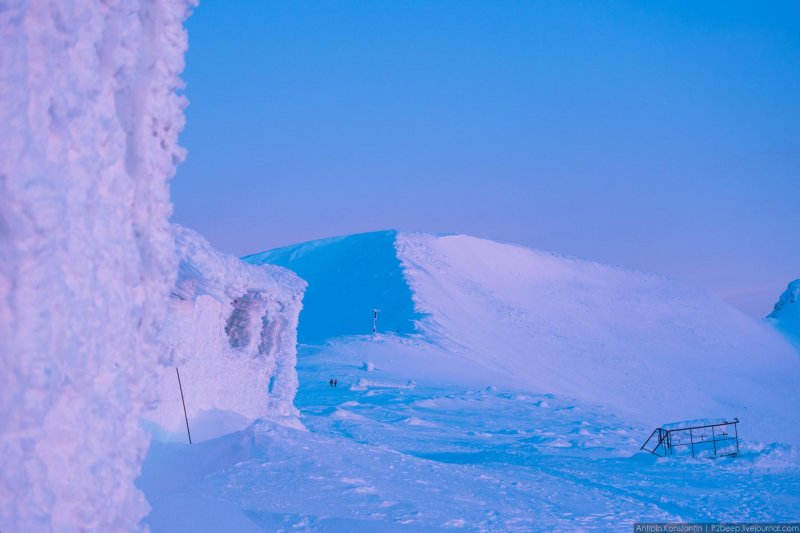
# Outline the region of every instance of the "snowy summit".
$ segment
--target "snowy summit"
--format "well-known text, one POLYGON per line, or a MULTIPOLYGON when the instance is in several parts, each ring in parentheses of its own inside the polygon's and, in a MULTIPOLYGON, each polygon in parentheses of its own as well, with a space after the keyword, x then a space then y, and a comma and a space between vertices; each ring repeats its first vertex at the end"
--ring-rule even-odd
MULTIPOLYGON (((800 279, 791 283, 767 319, 754 319, 690 283, 465 235, 378 231, 310 241, 239 258, 215 249, 205 237, 173 221, 170 182, 187 152, 178 143, 185 122, 182 72, 189 39, 185 24, 195 0, 9 0, 0 8, 0 532, 149 531, 158 532, 277 531, 629 531, 636 522, 787 522, 800 514, 800 279)), ((714 22, 710 32, 671 28, 659 10, 652 27, 638 22, 652 7, 632 10, 630 32, 656 35, 657 47, 629 46, 602 55, 595 32, 570 32, 560 44, 545 17, 552 8, 568 19, 615 25, 618 16, 600 16, 560 3, 458 3, 456 17, 447 3, 363 3, 356 11, 328 4, 216 3, 226 16, 243 6, 269 10, 272 23, 297 9, 314 38, 304 39, 298 23, 244 31, 250 18, 228 25, 240 37, 300 38, 301 47, 282 46, 262 55, 239 43, 232 54, 214 39, 213 56, 234 67, 258 93, 256 104, 242 106, 249 121, 274 101, 282 113, 267 111, 274 138, 260 145, 265 123, 235 124, 236 114, 220 106, 226 127, 198 130, 227 136, 206 153, 216 163, 205 168, 233 195, 202 210, 202 222, 223 227, 251 201, 259 218, 246 229, 260 242, 272 242, 264 229, 318 236, 331 218, 350 211, 414 221, 427 210, 451 224, 440 204, 465 202, 470 192, 510 208, 510 221, 523 212, 562 217, 568 203, 577 225, 595 224, 598 177, 641 166, 642 183, 608 180, 602 200, 616 200, 593 236, 621 227, 616 210, 621 205, 661 228, 673 218, 705 220, 704 231, 733 213, 737 227, 726 237, 736 244, 767 232, 742 225, 740 200, 765 202, 770 194, 706 194, 698 176, 720 174, 726 189, 750 167, 775 179, 780 202, 792 201, 784 183, 794 183, 786 128, 795 127, 777 98, 792 51, 778 57, 775 77, 761 76, 771 46, 751 40, 760 37, 794 43, 782 33, 759 29, 739 40, 714 22), (664 74, 685 64, 661 30, 703 40, 706 54, 723 56, 720 81, 668 84, 664 74), (281 188, 268 183, 269 219, 246 175, 230 148, 269 147, 248 162, 274 171, 294 156, 303 169, 286 166, 281 188), (766 87, 763 100, 780 111, 775 138, 750 138, 766 118, 759 108, 739 109, 728 96, 740 65, 747 65, 745 98, 766 87), (609 99, 628 86, 646 106, 626 118, 609 99), (631 150, 644 122, 675 128, 641 150, 631 150), (406 160, 418 162, 425 189, 394 180, 406 160), (253 58, 312 72, 315 82, 274 73, 253 58), (767 167, 734 150, 737 135, 745 147, 770 147, 767 167), (489 68, 466 84, 449 79, 450 67, 489 68), (579 73, 606 75, 606 90, 584 91, 579 73), (620 58, 640 54, 640 71, 627 82, 620 58), (663 151, 685 137, 693 158, 663 151), (680 107, 651 106, 652 95, 669 95, 680 107), (722 118, 739 122, 740 134, 722 135, 722 118), (263 70, 282 98, 264 98, 263 70), (296 154, 281 148, 278 137, 302 140, 296 154), (343 31, 336 44, 314 40, 328 30, 343 31), (541 85, 549 69, 565 90, 541 85), (700 90, 724 87, 726 98, 712 92, 698 106, 700 90), (670 52, 668 65, 653 61, 662 45, 670 52), (281 196, 296 185, 303 190, 297 202, 281 196), (579 54, 591 49, 586 65, 564 59, 579 54), (705 211, 708 201, 728 201, 725 209, 705 211), (331 164, 342 153, 348 163, 337 174, 331 164), (301 179, 317 171, 326 175, 311 185, 301 179), (605 55, 613 59, 613 70, 594 63, 605 55), (373 9, 398 9, 357 21, 373 9), (314 107, 332 102, 339 116, 314 107), (488 157, 482 162, 463 158, 471 151, 488 157), (692 195, 669 185, 690 182, 692 195), (466 40, 450 42, 446 26, 466 40), (498 187, 494 175, 516 176, 498 187), (734 160, 735 173, 717 167, 734 160), (686 174, 675 163, 697 165, 686 174), (565 98, 554 107, 547 94, 565 98), (670 181, 651 171, 662 166, 670 181)), ((204 80, 227 104, 238 100, 229 77, 214 75, 204 80)), ((706 55, 687 45, 697 76, 715 75, 706 55)), ((693 246, 683 226, 669 236, 681 250, 693 246)), ((382 227, 359 218, 353 227, 382 227)), ((222 243, 247 234, 238 227, 222 243)))

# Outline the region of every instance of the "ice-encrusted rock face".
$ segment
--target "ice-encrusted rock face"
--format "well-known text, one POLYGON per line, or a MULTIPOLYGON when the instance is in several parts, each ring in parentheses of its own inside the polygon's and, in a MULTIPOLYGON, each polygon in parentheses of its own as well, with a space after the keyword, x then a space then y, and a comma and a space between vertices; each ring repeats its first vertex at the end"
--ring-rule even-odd
POLYGON ((203 237, 190 230, 175 225, 174 232, 179 264, 179 274, 171 297, 163 338, 169 348, 159 372, 159 403, 145 416, 158 439, 187 441, 187 434, 180 391, 182 386, 193 441, 203 440, 241 429, 255 419, 269 418, 291 423, 297 421, 293 401, 298 386, 296 370, 296 331, 305 282, 286 269, 272 265, 256 266, 247 264, 235 257, 216 252, 203 237), (176 366, 180 372, 180 388, 176 366))
POLYGON ((171 210, 167 183, 183 154, 176 141, 184 123, 180 76, 187 39, 183 25, 191 0, 78 1, 74 0, 0 1, 0 351, 0 531, 121 531, 135 529, 148 511, 147 501, 133 485, 149 442, 139 418, 153 398, 159 354, 165 351, 158 338, 177 266, 168 218, 171 210))
POLYGON ((778 300, 768 318, 773 320, 776 325, 796 346, 800 348, 800 279, 791 282, 778 300))
POLYGON ((772 318, 781 318, 788 315, 795 315, 800 313, 800 279, 790 282, 787 288, 780 297, 769 317, 772 318))

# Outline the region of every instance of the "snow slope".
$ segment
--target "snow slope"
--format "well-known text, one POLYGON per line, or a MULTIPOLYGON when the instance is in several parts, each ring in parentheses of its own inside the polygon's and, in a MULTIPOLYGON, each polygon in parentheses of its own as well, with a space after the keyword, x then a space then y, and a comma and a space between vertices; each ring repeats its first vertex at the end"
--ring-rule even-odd
MULTIPOLYGON (((347 322, 347 328, 307 331, 307 338, 320 340, 334 335, 371 332, 371 308, 381 306, 405 322, 416 320, 417 333, 427 340, 435 353, 420 361, 412 353, 403 360, 420 374, 445 380, 498 385, 542 393, 551 393, 608 406, 629 420, 651 425, 704 417, 740 417, 750 435, 758 440, 800 442, 800 424, 792 406, 800 404, 800 360, 789 344, 768 325, 755 321, 703 291, 663 278, 462 235, 436 235, 380 232, 309 243, 255 257, 261 262, 277 256, 283 266, 310 274, 307 307, 326 310, 325 315, 347 322), (394 256, 386 252, 389 240, 394 244, 394 256), (409 310, 406 298, 413 300, 413 311, 409 310), (407 283, 396 282, 401 274, 407 283)), ((300 328, 314 329, 315 323, 304 325, 302 315, 300 328)), ((395 329, 383 323, 382 332, 395 329)))
POLYGON ((461 235, 443 236, 399 234, 397 249, 414 295, 417 309, 429 315, 420 324, 423 334, 468 359, 482 364, 528 390, 553 393, 610 406, 629 420, 658 424, 703 417, 739 417, 750 436, 760 440, 800 443, 799 417, 795 408, 800 402, 800 359, 790 345, 768 325, 755 321, 707 293, 667 279, 461 235))
POLYGON ((75 0, 7 1, 0 3, 0 317, 0 530, 7 531, 117 531, 134 529, 149 507, 133 483, 149 443, 138 419, 153 398, 152 379, 163 347, 158 340, 177 266, 168 219, 171 212, 167 183, 183 155, 177 140, 184 121, 180 74, 187 42, 183 26, 190 0, 133 0, 122 2, 89 2, 75 0))
POLYGON ((182 387, 193 443, 243 429, 257 419, 273 418, 291 423, 298 415, 293 403, 297 387, 296 360, 296 329, 305 283, 282 267, 248 265, 234 257, 219 253, 199 234, 179 226, 173 226, 179 263, 178 276, 172 295, 162 339, 170 347, 159 369, 158 389, 160 402, 144 416, 158 439, 186 442, 187 435, 180 387, 182 387), (180 371, 180 386, 177 378, 176 366, 180 371))
POLYGON ((268 263, 288 267, 309 283, 300 322, 298 336, 302 343, 320 343, 330 338, 364 332, 364 316, 370 316, 373 308, 381 309, 379 319, 382 330, 408 334, 414 330, 414 320, 420 317, 415 313, 410 291, 403 276, 394 246, 396 231, 366 233, 299 244, 245 257, 244 261, 259 265, 268 263))
POLYGON ((768 317, 776 326, 782 332, 800 349, 800 279, 790 283, 775 305, 773 310, 768 317))

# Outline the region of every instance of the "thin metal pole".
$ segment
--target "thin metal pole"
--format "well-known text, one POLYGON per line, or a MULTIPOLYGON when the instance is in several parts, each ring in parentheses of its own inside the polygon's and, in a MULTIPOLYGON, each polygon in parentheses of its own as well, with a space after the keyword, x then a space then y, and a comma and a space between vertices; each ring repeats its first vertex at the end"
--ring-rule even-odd
POLYGON ((694 451, 694 445, 692 429, 690 428, 689 427, 690 438, 690 442, 692 454, 692 458, 693 457, 695 456, 694 451))
POLYGON ((183 407, 189 441, 190 445, 192 443, 191 436, 186 408, 185 404, 184 395, 182 390, 182 386, 179 371, 177 366, 176 368, 176 372, 179 384, 179 388, 180 390, 183 407))
POLYGON ((738 456, 739 451, 739 447, 738 428, 738 420, 737 418, 734 424, 736 440, 736 453, 738 456))
POLYGON ((712 441, 714 448, 714 454, 716 457, 717 453, 716 442, 715 431, 714 426, 711 427, 712 431, 712 441))

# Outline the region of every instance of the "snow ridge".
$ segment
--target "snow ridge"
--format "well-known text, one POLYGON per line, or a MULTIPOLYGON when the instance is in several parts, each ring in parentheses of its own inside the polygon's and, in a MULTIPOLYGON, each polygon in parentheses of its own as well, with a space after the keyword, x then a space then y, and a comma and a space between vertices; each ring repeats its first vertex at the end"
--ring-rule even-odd
POLYGON ((701 417, 738 416, 757 440, 800 443, 794 407, 799 402, 800 362, 791 346, 769 326, 752 319, 701 290, 663 278, 462 235, 398 234, 396 247, 418 311, 427 315, 419 322, 420 332, 465 360, 484 367, 511 385, 540 393, 550 393, 606 405, 629 420, 652 425, 701 417))
POLYGON ((269 418, 297 425, 293 401, 298 385, 296 369, 296 332, 305 282, 286 269, 272 265, 256 266, 247 264, 235 257, 218 253, 200 234, 176 225, 174 231, 179 264, 178 278, 173 290, 163 336, 170 349, 161 362, 167 367, 159 370, 159 404, 145 415, 158 439, 186 442, 187 434, 175 367, 179 367, 182 385, 193 441, 205 440, 243 429, 255 419, 269 418))
POLYGON ((188 38, 183 27, 192 0, 133 0, 122 2, 87 2, 75 0, 9 1, 0 6, 0 143, 0 529, 11 531, 69 530, 114 531, 135 529, 150 507, 134 485, 149 440, 138 419, 153 398, 153 376, 163 347, 158 340, 176 270, 174 247, 168 220, 171 210, 167 183, 183 155, 177 137, 184 124, 180 74, 188 38))
POLYGON ((800 379, 800 362, 789 344, 770 327, 750 318, 701 290, 663 278, 462 235, 398 234, 397 250, 414 296, 417 311, 428 314, 420 323, 420 331, 463 358, 481 365, 527 390, 552 393, 606 405, 630 420, 653 425, 701 417, 740 416, 756 439, 800 443, 792 403, 786 396, 796 396, 800 379))
POLYGON ((255 265, 274 264, 289 268, 308 282, 298 334, 300 343, 316 344, 323 343, 326 339, 338 336, 369 333, 372 328, 372 308, 380 309, 378 323, 381 332, 413 333, 415 321, 422 317, 415 313, 410 290, 403 275, 395 247, 396 231, 377 231, 303 243, 245 257, 244 261, 255 265))

